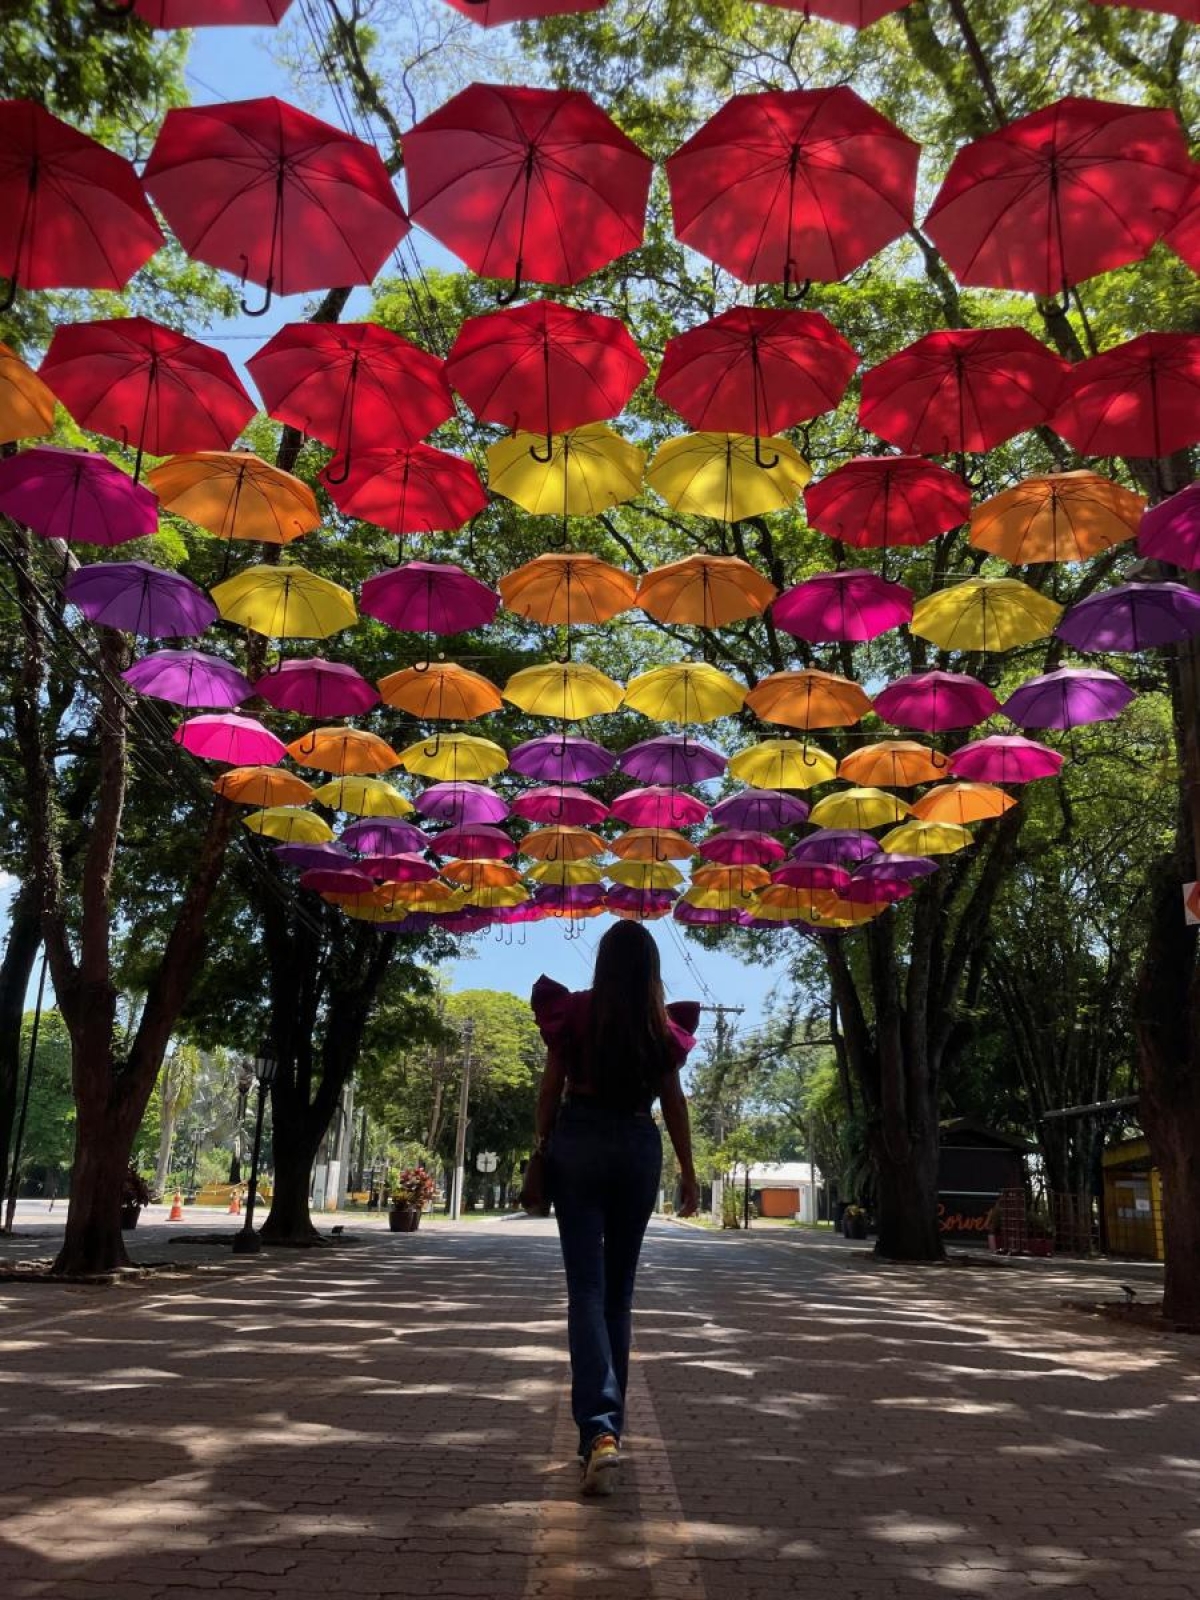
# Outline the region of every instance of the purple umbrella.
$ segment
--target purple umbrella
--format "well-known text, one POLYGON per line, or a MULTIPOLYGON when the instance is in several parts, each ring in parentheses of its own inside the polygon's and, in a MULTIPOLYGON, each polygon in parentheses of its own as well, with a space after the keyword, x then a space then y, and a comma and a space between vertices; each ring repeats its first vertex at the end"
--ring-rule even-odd
POLYGON ((634 886, 617 884, 608 888, 605 899, 609 907, 638 912, 660 913, 670 908, 677 900, 677 892, 670 889, 641 889, 634 886))
POLYGON ((533 891, 533 903, 548 907, 581 909, 603 904, 605 893, 604 885, 598 884, 562 885, 542 884, 533 891))
POLYGON ((437 876, 436 869, 420 855, 413 853, 366 854, 358 863, 362 871, 382 882, 426 882, 437 876))
POLYGON ((991 689, 971 676, 941 671, 929 671, 903 678, 887 686, 874 697, 874 708, 878 715, 895 726, 930 731, 940 731, 968 727, 985 720, 1000 708, 991 689))
POLYGON ((91 622, 152 639, 202 634, 218 616, 217 608, 204 592, 182 575, 138 561, 111 563, 98 563, 77 568, 67 579, 65 595, 91 622))
POLYGON ((465 908, 453 912, 442 914, 429 914, 428 926, 439 927, 445 932, 463 935, 478 932, 491 927, 495 919, 491 911, 465 908))
POLYGON ((706 926, 743 924, 745 914, 737 909, 710 908, 697 906, 686 901, 681 900, 676 903, 672 914, 675 920, 685 925, 706 926))
POLYGON ((399 919, 375 924, 380 931, 404 935, 414 935, 427 932, 433 923, 429 913, 410 913, 399 919))
POLYGON ((887 581, 864 568, 820 574, 784 592, 772 604, 770 614, 776 626, 793 635, 812 642, 867 641, 912 619, 913 595, 904 585, 887 581))
POLYGON ((139 693, 193 710, 218 710, 231 709, 251 697, 254 691, 248 680, 234 666, 218 657, 193 650, 162 649, 137 660, 120 675, 139 693))
POLYGON ((705 859, 727 865, 739 866, 750 865, 763 865, 782 860, 786 854, 784 846, 766 832, 757 830, 726 829, 711 833, 699 844, 699 853, 705 859))
POLYGON ((533 822, 592 827, 609 816, 609 808, 599 799, 576 787, 554 785, 534 789, 522 794, 514 801, 512 809, 514 814, 533 822))
POLYGON ((439 856, 476 860, 499 860, 516 854, 516 846, 512 839, 500 829, 480 823, 467 823, 442 832, 431 841, 431 849, 439 856))
POLYGON ((1061 729, 1114 719, 1135 697, 1135 693, 1117 675, 1100 669, 1082 668, 1063 668, 1034 678, 1019 687, 1004 704, 1004 713, 1016 726, 1061 729))
POLYGON ((612 804, 611 811, 613 816, 635 828, 677 828, 691 826, 704 820, 708 814, 708 807, 701 799, 671 788, 655 786, 635 789, 618 796, 612 804))
POLYGON ((1200 594, 1179 583, 1127 583, 1092 595, 1072 606, 1056 628, 1057 635, 1081 651, 1134 652, 1184 641, 1200 633, 1200 594))
POLYGON ((1017 784, 1056 775, 1062 767, 1064 758, 1061 753, 1037 742, 1018 735, 992 735, 962 746, 949 761, 949 775, 966 780, 1000 784, 1017 784))
POLYGON ((718 751, 685 735, 663 735, 634 744, 618 756, 617 763, 620 769, 643 784, 676 786, 697 784, 719 777, 727 767, 727 758, 718 751))
POLYGON ((812 890, 831 890, 841 893, 849 887, 851 880, 850 872, 843 866, 833 861, 795 859, 772 873, 772 882, 790 887, 812 890))
POLYGON ((483 786, 464 781, 455 781, 431 785, 415 798, 415 809, 423 816, 433 820, 458 825, 495 823, 503 820, 509 815, 509 808, 503 799, 493 791, 483 786))
POLYGON ((551 735, 527 741, 513 748, 508 755, 511 770, 521 775, 550 783, 565 784, 581 783, 606 775, 615 765, 616 757, 601 746, 583 737, 551 735))
POLYGON ((861 880, 885 883, 896 881, 906 881, 931 875, 939 870, 939 862, 927 857, 880 851, 863 859, 854 867, 854 877, 861 880))
POLYGON ((349 825, 342 831, 341 841, 344 846, 363 853, 390 855, 424 851, 431 841, 414 825, 399 819, 371 818, 349 825))
POLYGON ((0 461, 0 510, 45 538, 110 546, 157 533, 159 504, 152 493, 98 453, 39 445, 0 461))
POLYGON ((780 791, 748 789, 731 796, 713 806, 711 814, 713 822, 727 828, 768 831, 797 826, 807 819, 811 807, 805 802, 780 791))
POLYGON ((349 665, 315 657, 302 660, 286 660, 256 680, 254 690, 276 708, 315 718, 323 722, 334 718, 358 715, 379 704, 379 696, 374 687, 349 665))
POLYGON ((305 868, 299 880, 301 887, 320 894, 357 895, 370 894, 375 885, 373 879, 347 862, 345 866, 331 868, 326 866, 305 868))
POLYGON ((1146 510, 1142 517, 1138 537, 1138 550, 1141 555, 1193 570, 1200 570, 1200 483, 1193 483, 1173 496, 1146 510))
POLYGON ((791 848, 790 857, 795 860, 825 862, 838 864, 861 861, 877 853, 879 848, 878 841, 870 834, 860 830, 836 830, 826 829, 812 833, 791 848))
POLYGON ((339 844, 328 842, 315 844, 295 843, 286 843, 275 846, 273 852, 283 865, 305 871, 325 868, 350 867, 355 865, 351 857, 339 844))
POLYGON ((361 587, 360 611, 399 631, 455 634, 484 626, 493 620, 500 601, 500 595, 455 565, 412 561, 368 579, 361 587))
POLYGON ((913 883, 898 877, 860 878, 856 872, 843 892, 843 898, 853 904, 876 904, 882 901, 892 902, 908 897, 913 891, 913 883))
POLYGON ((286 752, 285 745, 258 720, 231 712, 193 717, 174 731, 173 740, 197 756, 238 766, 247 765, 273 766, 281 762, 286 752))

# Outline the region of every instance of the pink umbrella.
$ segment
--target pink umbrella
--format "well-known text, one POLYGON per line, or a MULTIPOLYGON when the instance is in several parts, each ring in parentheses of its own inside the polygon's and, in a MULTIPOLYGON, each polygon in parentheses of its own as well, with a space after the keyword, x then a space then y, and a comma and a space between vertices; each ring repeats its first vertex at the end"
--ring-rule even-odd
POLYGON ((224 710, 233 708, 251 697, 254 691, 247 679, 231 664, 218 657, 198 651, 161 649, 136 661, 120 675, 139 693, 193 710, 224 710))
POLYGON ((437 876, 436 869, 420 855, 413 853, 365 855, 358 863, 362 871, 381 882, 421 882, 428 881, 437 876))
POLYGON ((1169 498, 1147 509, 1142 518, 1138 538, 1138 550, 1142 555, 1191 570, 1200 570, 1200 483, 1193 483, 1169 498))
POLYGON ((708 806, 698 798, 670 788, 654 786, 635 789, 617 797, 613 802, 611 810, 613 816, 633 827, 676 828, 695 825, 708 816, 708 806))
POLYGON ((783 845, 767 832, 731 828, 710 833, 699 845, 699 854, 708 860, 732 866, 763 865, 784 859, 786 852, 783 845))
POLYGON ((320 894, 363 895, 371 893, 375 886, 372 878, 350 866, 342 868, 309 868, 303 871, 299 881, 301 887, 320 894))
POLYGON ((851 903, 862 904, 876 904, 882 901, 894 902, 911 896, 914 887, 912 882, 899 878, 889 878, 885 876, 860 879, 857 872, 842 892, 843 898, 851 903))
POLYGON ((432 840, 431 849, 438 856, 480 860, 502 860, 516 854, 516 846, 512 839, 499 828, 480 823, 464 823, 443 832, 432 840))
POLYGON ((429 839, 413 824, 394 818, 371 818, 346 826, 341 835, 341 843, 347 847, 363 853, 390 855, 422 851, 429 845, 429 839))
POLYGON ((26 450, 0 461, 0 510, 43 537, 108 546, 155 534, 158 526, 158 504, 156 496, 99 453, 41 445, 26 450))
POLYGON ((814 890, 831 890, 842 893, 850 887, 851 874, 845 867, 833 861, 807 860, 794 860, 772 873, 772 882, 790 887, 814 890))
POLYGON ((374 688, 349 665, 314 657, 303 660, 286 660, 256 680, 253 690, 276 708, 315 718, 323 722, 333 718, 358 715, 379 704, 379 697, 374 688))
POLYGON ((454 564, 411 561, 367 580, 363 585, 360 598, 360 611, 399 631, 455 634, 484 626, 494 619, 501 596, 454 564))
POLYGON ((807 486, 804 497, 808 517, 812 525, 828 536, 859 548, 921 545, 966 521, 970 515, 971 491, 960 476, 916 455, 860 457, 847 463, 828 476, 807 486))
POLYGON ((556 908, 584 908, 603 904, 606 892, 602 884, 567 885, 541 884, 534 890, 533 899, 536 904, 556 908))
POLYGON ((812 642, 867 641, 912 619, 913 595, 904 585, 888 581, 862 568, 820 574, 784 592, 773 602, 770 614, 775 625, 789 633, 812 642))
POLYGON ((1001 784, 1017 784, 1057 775, 1065 760, 1061 753, 1037 742, 1018 735, 991 735, 983 739, 966 744, 954 753, 949 763, 950 776, 971 781, 1001 784))
POLYGON ((493 791, 483 786, 464 781, 451 781, 431 785, 415 798, 415 807, 421 815, 435 821, 448 822, 457 826, 496 823, 509 816, 509 808, 503 799, 493 791))
POLYGON ((174 731, 173 740, 197 756, 234 765, 277 765, 286 753, 286 746, 258 720, 232 712, 192 717, 174 731))
POLYGON ((533 789, 519 796, 513 803, 513 813, 533 822, 592 827, 609 816, 609 809, 602 801, 577 787, 555 785, 533 789))
POLYGON ((880 717, 896 726, 927 731, 942 731, 972 726, 985 720, 1000 709, 994 694, 986 685, 967 675, 938 671, 930 671, 896 680, 875 696, 874 707, 880 717))

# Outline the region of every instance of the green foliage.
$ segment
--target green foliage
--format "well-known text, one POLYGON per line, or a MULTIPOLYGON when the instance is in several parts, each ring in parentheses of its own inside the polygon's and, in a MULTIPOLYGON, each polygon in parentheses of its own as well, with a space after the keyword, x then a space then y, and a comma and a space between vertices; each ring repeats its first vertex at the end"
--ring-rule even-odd
MULTIPOLYGON (((71 1057, 70 1042, 64 1022, 56 1009, 42 1012, 34 1058, 28 1110, 22 1147, 21 1166, 22 1179, 40 1170, 45 1175, 59 1173, 70 1167, 74 1149, 75 1113, 71 1084, 71 1057)), ((23 1018, 21 1039, 22 1085, 32 1034, 34 1012, 27 1012, 23 1018)))

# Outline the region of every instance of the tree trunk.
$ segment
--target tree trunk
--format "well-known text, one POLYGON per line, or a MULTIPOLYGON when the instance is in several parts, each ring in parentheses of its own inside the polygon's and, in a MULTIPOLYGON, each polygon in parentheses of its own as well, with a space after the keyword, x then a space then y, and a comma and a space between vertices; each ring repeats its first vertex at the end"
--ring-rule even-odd
MULTIPOLYGON (((52 1269, 54 1276, 67 1277, 105 1275, 130 1265, 120 1224, 123 1185, 139 1117, 132 1117, 129 1107, 111 1107, 102 1097, 87 1095, 78 1098, 75 1152, 70 1181, 70 1200, 63 1243, 52 1269)), ((104 1062, 96 1062, 91 1069, 98 1074, 105 1072, 104 1062)))
POLYGON ((897 1151, 879 1129, 871 1139, 878 1189, 878 1234, 875 1253, 883 1259, 913 1262, 939 1261, 945 1259, 938 1218, 938 1177, 939 1149, 935 1122, 932 1138, 908 1139, 903 1150, 897 1151))
POLYGON ((311 1220, 309 1202, 312 1168, 324 1129, 314 1131, 311 1113, 296 1103, 294 1093, 284 1090, 272 1093, 272 1126, 273 1170, 271 1207, 261 1229, 262 1241, 283 1246, 306 1247, 321 1243, 321 1236, 311 1220))
POLYGON ((20 889, 11 907, 9 937, 0 969, 0 1202, 6 1193, 18 1091, 23 1068, 22 1031, 26 994, 41 942, 40 919, 35 885, 28 880, 20 889))

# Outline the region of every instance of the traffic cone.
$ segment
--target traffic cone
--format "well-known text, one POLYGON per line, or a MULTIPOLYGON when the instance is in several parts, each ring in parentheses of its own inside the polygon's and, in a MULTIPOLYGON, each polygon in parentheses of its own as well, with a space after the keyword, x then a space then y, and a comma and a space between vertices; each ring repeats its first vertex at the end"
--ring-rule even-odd
POLYGON ((237 1216, 241 1214, 240 1196, 238 1190, 234 1189, 231 1192, 228 1214, 237 1216))
POLYGON ((174 1193, 172 1206, 169 1214, 168 1221, 175 1222, 183 1220, 182 1199, 182 1193, 178 1190, 174 1193))

